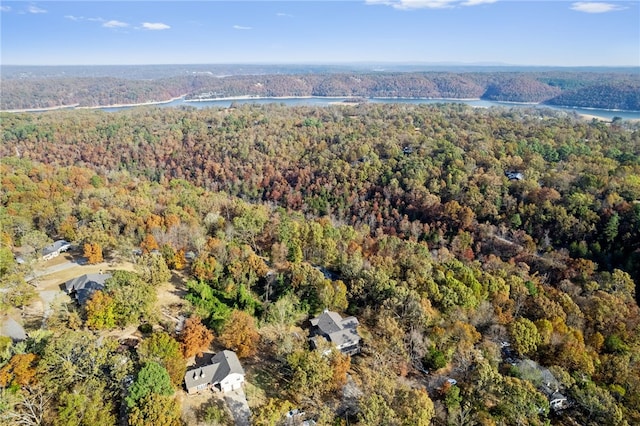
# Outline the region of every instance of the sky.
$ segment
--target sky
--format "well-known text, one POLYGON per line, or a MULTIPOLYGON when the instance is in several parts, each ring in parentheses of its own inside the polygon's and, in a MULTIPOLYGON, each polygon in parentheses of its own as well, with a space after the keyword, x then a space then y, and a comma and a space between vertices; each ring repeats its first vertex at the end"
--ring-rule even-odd
POLYGON ((202 1, 0 1, 1 63, 5 65, 84 65, 250 63, 264 64, 417 63, 498 64, 550 66, 640 66, 640 1, 488 0, 386 0, 202 1))

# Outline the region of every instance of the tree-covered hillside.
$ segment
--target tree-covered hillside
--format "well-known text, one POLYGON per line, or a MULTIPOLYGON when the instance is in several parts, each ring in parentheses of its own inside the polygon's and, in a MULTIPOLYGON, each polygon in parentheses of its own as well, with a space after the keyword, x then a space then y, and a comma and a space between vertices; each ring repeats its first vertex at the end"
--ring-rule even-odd
POLYGON ((125 78, 119 72, 117 77, 47 77, 2 78, 3 95, 0 101, 0 108, 4 110, 69 106, 98 106, 165 101, 183 94, 188 99, 203 99, 246 96, 267 97, 298 96, 359 97, 382 97, 482 99, 513 102, 545 102, 556 105, 631 110, 640 110, 639 90, 640 76, 636 73, 564 72, 371 72, 233 75, 218 77, 210 73, 188 73, 176 71, 177 75, 146 79, 125 78))
MULTIPOLYGON (((27 266, 14 263, 12 253, 60 237, 112 259, 131 258, 134 249, 142 252, 137 273, 119 272, 83 307, 69 303, 35 325, 25 343, 3 341, 0 350, 0 420, 26 419, 34 406, 46 424, 179 424, 181 382, 188 357, 210 345, 237 350, 247 371, 247 393, 255 425, 285 424, 290 409, 297 408, 320 425, 542 424, 627 425, 640 423, 640 311, 635 300, 640 248, 640 130, 631 123, 586 122, 563 113, 533 109, 474 109, 461 105, 370 104, 319 108, 270 105, 220 109, 176 109, 140 108, 114 113, 98 111, 61 111, 38 114, 0 114, 3 125, 0 170, 0 279, 3 310, 28 306, 33 295, 24 281, 27 266), (312 351, 307 340, 309 320, 326 308, 359 318, 362 353, 349 357, 327 347, 312 351), (181 333, 149 306, 167 276, 167 267, 186 278, 180 313, 191 318, 181 333), (137 348, 124 348, 106 335, 122 326, 146 323, 137 348), (550 384, 568 400, 560 409, 551 405, 550 384)), ((192 414, 198 421, 228 423, 221 408, 212 405, 192 414)))

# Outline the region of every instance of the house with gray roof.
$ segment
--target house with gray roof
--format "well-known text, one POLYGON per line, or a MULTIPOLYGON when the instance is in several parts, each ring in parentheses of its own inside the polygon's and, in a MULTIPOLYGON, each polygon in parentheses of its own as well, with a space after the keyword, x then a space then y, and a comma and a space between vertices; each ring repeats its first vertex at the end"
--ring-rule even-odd
POLYGON ((207 365, 187 371, 184 378, 185 386, 188 394, 194 394, 209 389, 216 391, 225 392, 235 390, 240 388, 244 382, 245 373, 235 352, 227 350, 218 353, 211 359, 211 363, 207 365))
POLYGON ((80 305, 84 305, 91 297, 95 291, 101 291, 105 289, 105 281, 113 276, 110 274, 98 273, 100 274, 86 274, 65 282, 65 289, 67 293, 75 298, 80 305))
POLYGON ((56 240, 53 244, 48 246, 43 249, 43 260, 47 261, 56 257, 60 255, 60 253, 68 251, 71 247, 70 243, 64 240, 56 240))
POLYGON ((540 391, 547 397, 551 409, 558 411, 568 408, 570 403, 565 395, 560 392, 561 384, 555 377, 550 370, 529 359, 525 359, 517 363, 518 370, 529 378, 536 387, 540 391))
POLYGON ((323 313, 317 317, 310 320, 311 324, 310 337, 311 344, 315 347, 318 347, 317 338, 321 336, 334 345, 344 354, 353 355, 360 352, 360 337, 357 331, 358 321, 354 316, 343 318, 337 313, 325 309, 323 313))

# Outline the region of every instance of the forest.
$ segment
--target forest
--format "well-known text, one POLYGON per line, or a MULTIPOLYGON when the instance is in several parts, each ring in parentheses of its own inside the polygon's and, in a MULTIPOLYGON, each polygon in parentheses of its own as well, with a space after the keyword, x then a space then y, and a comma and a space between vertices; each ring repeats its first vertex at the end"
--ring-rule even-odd
POLYGON ((640 74, 631 70, 626 72, 526 71, 492 71, 456 72, 442 71, 420 72, 325 72, 319 70, 307 74, 296 68, 286 73, 268 74, 259 69, 251 69, 255 74, 216 75, 203 71, 187 73, 183 68, 172 69, 175 74, 168 76, 169 69, 131 70, 132 75, 143 72, 152 78, 128 78, 116 67, 102 71, 108 76, 95 77, 90 68, 84 74, 75 69, 75 75, 40 76, 23 73, 2 78, 3 95, 0 101, 0 110, 38 109, 66 106, 90 107, 165 101, 182 96, 190 100, 245 96, 266 97, 289 97, 312 96, 320 97, 447 98, 533 103, 545 103, 550 105, 640 111, 640 74))
MULTIPOLYGON (((254 425, 285 425, 289 410, 300 409, 320 425, 630 425, 640 423, 640 313, 636 299, 640 273, 640 125, 632 122, 587 121, 562 112, 540 109, 476 109, 463 105, 360 104, 325 107, 288 107, 276 103, 205 109, 144 107, 111 113, 96 110, 1 114, 0 302, 3 309, 24 309, 36 295, 26 280, 29 265, 14 262, 14 251, 36 254, 53 240, 62 238, 84 248, 87 259, 128 258, 139 249, 135 272, 118 271, 83 308, 72 303, 58 307, 21 342, 0 339, 0 422, 14 424, 95 425, 123 424, 140 425, 189 423, 181 411, 182 380, 188 358, 211 346, 236 350, 247 370, 247 392, 254 425), (358 356, 312 350, 307 342, 308 320, 326 308, 359 318, 363 347, 358 356), (176 274, 186 277, 183 315, 189 318, 180 333, 153 309, 159 285, 176 274), (108 337, 108 332, 139 323, 143 338, 134 349, 108 337), (558 410, 544 391, 550 387, 566 396, 567 405, 558 410)), ((212 404, 195 413, 198 424, 229 424, 228 412, 212 404)))

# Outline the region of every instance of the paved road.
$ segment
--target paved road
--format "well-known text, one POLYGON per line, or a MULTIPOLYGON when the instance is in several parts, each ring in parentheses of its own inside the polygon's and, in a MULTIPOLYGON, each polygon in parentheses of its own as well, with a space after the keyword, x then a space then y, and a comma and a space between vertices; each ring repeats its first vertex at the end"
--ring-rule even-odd
POLYGON ((227 405, 233 414, 236 426, 250 426, 250 418, 251 414, 244 390, 243 388, 230 392, 226 392, 224 398, 227 405))

